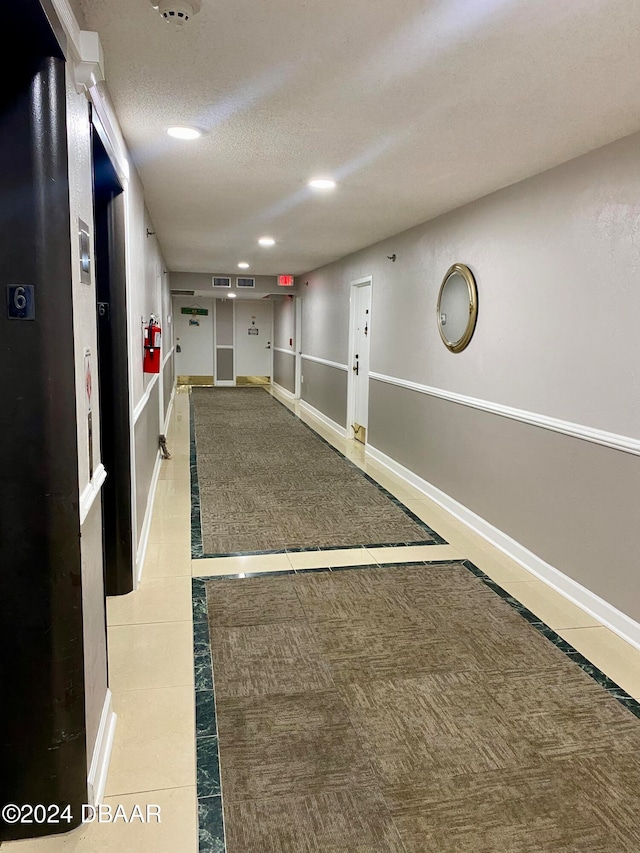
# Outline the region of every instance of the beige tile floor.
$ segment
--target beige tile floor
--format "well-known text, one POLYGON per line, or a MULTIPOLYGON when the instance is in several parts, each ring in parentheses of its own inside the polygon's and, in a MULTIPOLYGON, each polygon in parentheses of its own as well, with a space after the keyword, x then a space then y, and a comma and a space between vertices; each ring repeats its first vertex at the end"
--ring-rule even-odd
POLYGON ((333 436, 328 429, 285 399, 281 400, 345 455, 383 485, 446 539, 449 545, 359 549, 191 560, 189 543, 190 515, 188 395, 182 389, 176 395, 168 438, 172 459, 163 462, 157 489, 142 582, 136 593, 108 600, 108 633, 111 689, 118 721, 105 799, 109 805, 159 804, 162 818, 161 825, 91 824, 60 837, 3 844, 1 853, 56 853, 63 850, 72 853, 170 853, 196 853, 197 843, 194 706, 190 577, 429 559, 469 559, 546 622, 628 692, 640 700, 640 652, 530 574, 419 491, 378 464, 366 459, 363 445, 333 436))

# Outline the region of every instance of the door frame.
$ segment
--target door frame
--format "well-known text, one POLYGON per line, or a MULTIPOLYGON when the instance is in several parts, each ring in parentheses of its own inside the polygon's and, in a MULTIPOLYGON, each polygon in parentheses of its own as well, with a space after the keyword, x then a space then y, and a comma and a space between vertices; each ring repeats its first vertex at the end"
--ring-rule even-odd
POLYGON ((94 212, 94 238, 96 301, 103 301, 107 296, 109 305, 107 319, 97 319, 97 349, 100 423, 100 457, 109 474, 102 491, 103 525, 103 569, 106 595, 122 595, 136 589, 138 584, 137 557, 138 552, 135 463, 135 418, 132 412, 131 316, 127 308, 129 304, 129 229, 127 189, 110 149, 104 142, 107 134, 99 114, 92 106, 90 110, 91 160, 94 212), (107 213, 106 245, 96 250, 99 210, 107 213), (110 171, 106 195, 95 181, 104 167, 110 171), (108 451, 103 443, 108 434, 108 451), (110 195, 110 200, 105 206, 105 196, 110 195), (105 268, 109 274, 104 278, 105 268))
POLYGON ((269 388, 273 385, 274 380, 275 344, 275 306, 273 300, 269 299, 268 302, 271 308, 270 315, 270 340, 269 344, 270 348, 270 372, 269 377, 270 383, 269 388))
MULTIPOLYGON (((347 386, 347 417, 346 422, 347 438, 354 439, 353 423, 355 416, 355 376, 353 370, 355 351, 356 334, 355 330, 356 320, 355 314, 356 296, 356 289, 367 285, 371 286, 371 304, 373 304, 373 275, 367 275, 350 282, 349 319, 348 369, 347 386)), ((371 351, 371 319, 369 325, 369 355, 371 351)), ((366 377, 368 382, 370 370, 366 377)))
POLYGON ((294 399, 301 399, 302 354, 302 296, 295 296, 294 340, 295 362, 295 370, 294 399))
POLYGON ((214 387, 235 387, 236 383, 236 315, 235 309, 236 299, 230 299, 232 307, 232 345, 218 345, 217 322, 218 299, 225 299, 225 297, 216 297, 213 301, 213 377, 214 387), (218 380, 217 373, 217 355, 218 349, 231 349, 233 356, 233 380, 218 380))

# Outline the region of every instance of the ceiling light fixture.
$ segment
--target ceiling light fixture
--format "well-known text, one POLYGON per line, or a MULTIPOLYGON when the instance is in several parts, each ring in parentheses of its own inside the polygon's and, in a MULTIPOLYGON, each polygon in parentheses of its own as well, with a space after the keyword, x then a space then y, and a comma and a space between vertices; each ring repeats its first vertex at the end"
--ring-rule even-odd
POLYGON ((242 269, 247 269, 249 268, 249 264, 246 262, 240 262, 239 264, 238 262, 238 267, 242 269))
POLYGON ((229 293, 228 295, 228 299, 229 298, 235 299, 237 295, 234 293, 229 293))
POLYGON ((334 180, 326 178, 317 178, 309 181, 309 186, 314 189, 322 190, 326 190, 335 189, 336 183, 334 180))
POLYGON ((201 136, 201 131, 193 127, 181 126, 172 126, 167 129, 167 133, 172 137, 185 140, 195 140, 201 136))
POLYGON ((200 11, 201 7, 201 0, 150 0, 151 5, 156 9, 166 22, 174 26, 181 27, 185 25, 190 19, 200 11))
POLYGON ((275 245, 275 240, 271 237, 266 236, 259 238, 258 242, 262 246, 269 247, 275 245))

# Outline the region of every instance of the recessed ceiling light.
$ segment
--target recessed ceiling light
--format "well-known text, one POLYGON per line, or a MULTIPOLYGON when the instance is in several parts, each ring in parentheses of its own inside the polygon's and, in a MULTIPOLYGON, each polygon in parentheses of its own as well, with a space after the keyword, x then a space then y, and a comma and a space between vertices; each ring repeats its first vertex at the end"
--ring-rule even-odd
POLYGON ((193 127, 179 126, 175 126, 167 128, 167 134, 175 138, 187 140, 194 140, 201 136, 201 131, 193 127))
POLYGON ((329 190, 335 188, 336 184, 335 180, 324 178, 317 178, 309 181, 309 186, 314 189, 325 190, 329 190))
POLYGON ((267 247, 275 245, 275 240, 271 237, 265 236, 260 238, 259 239, 258 241, 261 246, 263 246, 267 247))
POLYGON ((236 298, 237 295, 234 293, 229 293, 228 296, 230 298, 236 298))

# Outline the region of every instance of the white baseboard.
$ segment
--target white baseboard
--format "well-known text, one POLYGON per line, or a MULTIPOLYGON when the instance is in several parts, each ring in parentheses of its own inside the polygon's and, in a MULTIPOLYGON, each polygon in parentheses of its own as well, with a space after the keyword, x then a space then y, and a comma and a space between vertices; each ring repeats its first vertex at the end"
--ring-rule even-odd
POLYGON ((176 384, 174 383, 169 404, 163 427, 163 433, 166 437, 167 434, 171 416, 175 398, 176 390, 176 384))
POLYGON ((140 540, 137 551, 136 560, 136 565, 137 585, 141 582, 144 563, 148 543, 156 491, 162 462, 162 457, 160 451, 158 450, 149 492, 145 513, 144 521, 142 527, 140 540))
POLYGON ((369 445, 366 449, 366 455, 385 467, 420 491, 487 541, 532 574, 636 648, 640 649, 640 624, 591 591, 546 562, 522 545, 453 498, 379 450, 369 445))
POLYGON ((104 794, 115 732, 117 717, 112 708, 112 696, 111 691, 107 689, 88 777, 88 804, 93 805, 99 805, 102 801, 104 794))
POLYGON ((271 386, 273 390, 278 394, 282 396, 286 399, 290 401, 294 401, 296 399, 294 394, 282 386, 272 381, 271 386))
MULTIPOLYGON (((152 517, 156 491, 163 459, 160 451, 158 451, 148 497, 144 520, 141 532, 140 542, 138 548, 136 558, 136 569, 137 585, 141 582, 144 563, 147 548, 152 517)), ((174 384, 163 428, 163 433, 166 437, 175 399, 176 385, 174 384)))
POLYGON ((176 385, 174 381, 173 385, 173 389, 171 391, 171 398, 169 401, 169 407, 167 410, 167 416, 164 420, 164 425, 162 428, 162 434, 166 435, 169 429, 169 422, 171 419, 171 414, 173 410, 173 403, 176 398, 176 385))
POLYGON ((303 400, 300 400, 300 409, 323 424, 326 427, 337 434, 341 438, 347 438, 347 433, 346 428, 341 426, 321 412, 303 400))

